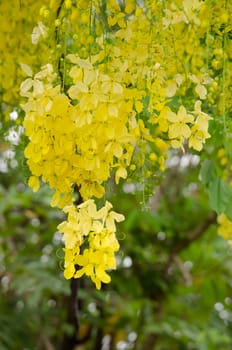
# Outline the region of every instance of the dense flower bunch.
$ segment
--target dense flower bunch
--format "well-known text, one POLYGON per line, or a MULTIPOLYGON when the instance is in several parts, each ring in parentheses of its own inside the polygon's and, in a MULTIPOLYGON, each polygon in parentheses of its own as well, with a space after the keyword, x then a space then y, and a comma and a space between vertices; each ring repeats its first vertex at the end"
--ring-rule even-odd
POLYGON ((115 221, 119 222, 125 219, 122 215, 110 210, 113 206, 107 200, 105 204, 100 210, 97 210, 93 199, 90 199, 79 205, 77 207, 73 205, 65 207, 64 210, 68 215, 68 219, 59 225, 58 228, 60 232, 64 233, 63 238, 65 245, 65 268, 64 275, 66 278, 77 277, 81 277, 84 273, 92 279, 98 289, 100 288, 102 282, 106 283, 110 282, 110 277, 106 272, 107 269, 116 269, 116 263, 114 253, 119 249, 119 245, 115 235, 116 230, 115 221), (86 245, 86 238, 88 238, 87 246, 82 253, 80 250, 81 245, 86 245), (80 266, 79 267, 76 272, 76 265, 80 266))
MULTIPOLYGON (((74 267, 74 252, 77 253, 83 241, 77 230, 80 221, 83 227, 83 217, 85 230, 84 236, 88 236, 89 242, 89 250, 85 249, 82 261, 88 261, 94 253, 94 263, 98 258, 100 264, 103 253, 105 262, 100 269, 112 268, 116 265, 112 253, 118 249, 118 245, 115 235, 115 226, 112 220, 120 221, 123 217, 113 212, 106 216, 110 206, 108 202, 101 210, 104 215, 100 217, 100 213, 84 215, 82 209, 91 203, 93 207, 87 206, 88 212, 96 210, 92 199, 90 203, 88 198, 95 197, 101 198, 104 194, 102 183, 110 177, 111 169, 115 168, 115 175, 116 183, 122 178, 126 178, 127 174, 126 168, 129 164, 136 140, 137 123, 132 112, 132 101, 124 96, 123 86, 118 82, 113 81, 110 77, 95 70, 91 63, 76 56, 70 56, 71 61, 76 64, 70 70, 70 76, 74 83, 68 91, 68 96, 61 92, 59 85, 52 87, 55 76, 51 65, 44 66, 40 72, 33 77, 30 69, 26 64, 22 67, 29 77, 21 85, 21 95, 29 99, 23 106, 26 113, 24 124, 26 134, 30 141, 25 152, 32 175, 29 180, 29 184, 36 192, 39 187, 39 177, 51 187, 55 189, 51 204, 56 205, 68 212, 67 206, 72 206, 75 200, 73 193, 77 186, 84 203, 79 208, 82 219, 69 213, 67 225, 60 225, 60 229, 64 232, 65 250, 65 274, 66 278, 80 277, 81 270, 76 274, 74 267), (98 216, 107 224, 99 229, 95 222, 90 233, 87 228, 87 220, 98 216), (70 225, 75 227, 76 241, 69 235, 70 225), (105 243, 97 244, 98 239, 105 243), (107 249, 108 253, 104 253, 107 249)), ((91 275, 92 280, 100 287, 100 281, 109 282, 109 278, 97 268, 95 270, 96 276, 91 275)), ((90 275, 89 270, 83 269, 83 273, 90 275)), ((79 259, 75 258, 75 264, 80 263, 79 259)))
MULTIPOLYGON (((121 221, 122 217, 112 211, 108 201, 98 211, 94 201, 102 202, 107 181, 112 181, 112 173, 116 184, 132 176, 143 183, 153 174, 159 175, 165 168, 165 160, 172 149, 201 151, 210 134, 208 128, 210 117, 205 111, 216 113, 215 121, 227 132, 229 125, 228 119, 232 96, 228 96, 232 57, 229 17, 232 13, 232 5, 225 2, 176 0, 171 2, 144 0, 143 5, 137 0, 118 1, 114 0, 102 1, 44 0, 33 25, 22 10, 22 16, 30 25, 30 50, 24 60, 20 58, 17 70, 27 75, 19 90, 25 101, 23 107, 25 114, 23 126, 29 141, 24 153, 31 173, 28 184, 37 192, 42 180, 54 190, 51 205, 60 207, 67 215, 67 221, 58 226, 65 244, 65 278, 78 277, 84 274, 89 275, 99 289, 101 283, 110 280, 105 270, 115 268, 114 254, 118 249, 115 225, 109 222, 108 217, 114 217, 113 221, 121 221), (36 51, 41 50, 44 54, 37 58, 36 51), (83 204, 75 205, 81 199, 83 204)), ((4 63, 0 63, 0 69, 5 72, 4 63)), ((226 145, 216 145, 216 150, 226 145)), ((2 46, 7 45, 3 37, 2 46)), ((7 90, 3 85, 3 92, 7 90)))
MULTIPOLYGON (((176 42, 168 42, 172 36, 170 26, 187 24, 187 18, 182 14, 175 20, 176 7, 164 10, 161 2, 148 2, 143 8, 132 0, 126 2, 125 6, 114 1, 109 1, 104 9, 100 1, 77 2, 63 1, 57 9, 55 0, 40 9, 40 19, 32 32, 32 43, 36 45, 46 42, 49 31, 54 33, 57 41, 57 47, 52 50, 52 41, 49 42, 49 51, 53 61, 45 64, 35 75, 27 64, 20 64, 27 78, 21 85, 21 96, 27 99, 23 106, 25 112, 24 127, 29 140, 25 153, 32 175, 29 179, 29 184, 35 192, 39 189, 41 179, 55 191, 50 205, 60 207, 67 215, 67 220, 60 224, 58 228, 63 235, 65 256, 64 273, 66 278, 77 278, 86 273, 99 289, 102 282, 107 283, 111 280, 106 270, 116 268, 114 253, 119 249, 114 221, 123 221, 123 216, 112 211, 112 206, 108 201, 98 211, 95 202, 96 198, 102 198, 105 194, 105 184, 114 172, 116 184, 128 177, 128 169, 136 170, 134 164, 143 169, 147 166, 162 172, 169 148, 179 148, 184 151, 185 144, 199 152, 208 137, 208 122, 211 118, 201 110, 201 106, 207 95, 206 85, 212 82, 205 71, 196 74, 191 63, 188 69, 179 65, 174 48, 176 42), (176 100, 177 95, 184 96, 188 88, 195 93, 195 103, 188 103, 185 107, 182 97, 176 100), (80 205, 75 205, 77 190, 82 201, 80 205)), ((191 26, 186 27, 193 32, 199 24, 197 18, 202 5, 198 1, 188 14, 191 19, 191 26)))
POLYGON ((62 208, 67 204, 71 204, 73 200, 71 196, 75 185, 80 189, 81 196, 85 200, 93 196, 101 198, 105 192, 102 183, 110 178, 110 171, 112 167, 116 169, 115 177, 118 184, 120 177, 125 178, 127 173, 125 168, 130 162, 136 137, 137 124, 131 109, 131 101, 126 99, 122 85, 114 81, 107 75, 98 73, 87 59, 72 58, 77 64, 69 71, 74 83, 70 88, 67 96, 61 92, 59 85, 53 87, 50 82, 54 77, 51 65, 44 66, 41 72, 37 73, 34 77, 26 79, 21 86, 21 95, 28 97, 28 101, 23 107, 26 113, 24 124, 25 129, 30 141, 25 150, 25 154, 28 159, 28 164, 34 176, 28 181, 37 191, 39 184, 38 176, 42 176, 43 182, 48 182, 50 187, 56 190, 52 203, 62 208))

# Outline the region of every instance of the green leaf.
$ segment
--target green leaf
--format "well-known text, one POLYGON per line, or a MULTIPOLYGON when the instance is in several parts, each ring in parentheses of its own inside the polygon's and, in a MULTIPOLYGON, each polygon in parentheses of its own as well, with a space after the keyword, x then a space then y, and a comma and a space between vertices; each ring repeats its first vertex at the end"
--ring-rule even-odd
POLYGON ((225 183, 220 179, 220 178, 216 177, 210 182, 208 189, 209 197, 209 201, 210 207, 218 213, 220 213, 224 212, 228 201, 225 183))
POLYGON ((202 182, 205 187, 209 197, 209 204, 211 208, 219 214, 223 212, 227 215, 228 218, 232 220, 232 205, 231 207, 232 199, 232 188, 224 181, 217 176, 215 168, 211 160, 206 159, 203 163, 201 169, 200 174, 200 178, 202 182))
POLYGON ((215 170, 215 168, 212 161, 208 159, 207 159, 203 162, 200 173, 200 178, 202 182, 205 186, 209 185, 211 181, 215 179, 216 175, 215 170))

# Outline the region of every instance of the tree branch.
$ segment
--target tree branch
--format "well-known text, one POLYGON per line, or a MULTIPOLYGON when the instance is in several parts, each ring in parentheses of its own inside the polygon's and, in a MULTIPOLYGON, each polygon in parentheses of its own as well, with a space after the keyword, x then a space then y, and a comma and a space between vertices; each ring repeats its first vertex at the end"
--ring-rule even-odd
POLYGON ((176 254, 178 253, 187 247, 194 241, 196 240, 203 235, 210 225, 216 223, 217 214, 215 212, 211 212, 206 219, 202 222, 196 227, 186 235, 186 238, 180 241, 174 248, 172 252, 172 254, 176 254))
POLYGON ((183 239, 174 246, 169 256, 169 258, 166 265, 164 269, 164 273, 166 277, 167 276, 169 268, 175 259, 177 254, 179 253, 186 248, 193 242, 200 238, 212 224, 216 223, 216 220, 217 216, 216 212, 211 212, 206 219, 197 226, 191 231, 186 234, 186 238, 183 239))
POLYGON ((67 320, 66 322, 73 327, 74 327, 74 330, 72 335, 66 334, 64 335, 61 347, 61 350, 73 350, 74 348, 77 344, 77 336, 79 328, 79 321, 78 312, 79 310, 78 299, 79 279, 75 279, 73 277, 70 281, 70 294, 67 300, 67 320))
MULTIPOLYGON (((74 327, 74 331, 72 335, 65 335, 63 339, 61 350, 72 350, 79 343, 78 338, 78 332, 80 327, 79 316, 79 311, 80 307, 78 299, 78 291, 80 287, 80 280, 76 278, 71 278, 70 283, 70 294, 67 301, 67 323, 74 327)), ((83 199, 79 191, 79 187, 75 184, 74 188, 74 192, 76 192, 78 196, 76 201, 74 203, 76 206, 82 203, 83 199)), ((76 265, 76 270, 78 270, 80 266, 76 265)))

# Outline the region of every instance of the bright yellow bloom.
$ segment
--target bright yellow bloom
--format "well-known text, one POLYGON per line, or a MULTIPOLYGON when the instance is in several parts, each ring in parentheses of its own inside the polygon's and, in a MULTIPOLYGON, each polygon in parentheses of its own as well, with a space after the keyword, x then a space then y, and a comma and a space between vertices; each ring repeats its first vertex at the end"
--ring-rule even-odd
POLYGON ((93 199, 89 199, 76 207, 73 205, 65 207, 64 210, 68 215, 67 221, 62 222, 58 227, 58 230, 63 233, 63 240, 65 244, 65 253, 64 274, 65 278, 78 278, 85 274, 90 277, 99 290, 101 283, 110 283, 110 278, 105 270, 117 268, 114 254, 119 249, 119 245, 115 235, 116 230, 115 221, 118 222, 124 220, 124 216, 113 211, 111 211, 112 205, 110 202, 106 201, 105 206, 98 210, 93 199), (80 253, 80 247, 87 238, 89 246, 83 253, 80 253))

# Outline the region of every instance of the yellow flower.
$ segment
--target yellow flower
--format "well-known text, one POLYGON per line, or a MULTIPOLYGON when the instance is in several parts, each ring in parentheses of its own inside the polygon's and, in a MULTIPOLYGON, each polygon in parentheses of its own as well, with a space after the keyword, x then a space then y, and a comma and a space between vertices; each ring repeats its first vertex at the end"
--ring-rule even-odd
POLYGON ((101 283, 110 283, 110 277, 105 270, 117 268, 114 254, 119 249, 119 245, 115 235, 116 228, 115 223, 124 220, 124 216, 113 211, 111 211, 112 205, 110 202, 106 201, 105 206, 98 210, 93 199, 89 199, 76 207, 72 205, 65 207, 64 210, 68 215, 67 221, 65 221, 58 226, 58 230, 63 233, 63 240, 65 243, 65 261, 64 265, 65 269, 64 274, 65 278, 78 278, 85 274, 90 277, 99 290, 101 283), (82 255, 80 252, 80 247, 84 241, 89 244, 89 248, 86 248, 82 255), (75 265, 79 266, 77 271, 75 265))
POLYGON ((190 149, 191 147, 198 151, 201 151, 205 142, 207 138, 210 138, 210 134, 208 132, 208 123, 211 118, 206 114, 201 111, 201 101, 196 101, 195 106, 194 112, 193 113, 197 115, 197 117, 194 124, 191 129, 191 135, 189 139, 189 145, 190 149))
POLYGON ((28 185, 32 188, 33 192, 37 192, 40 186, 40 183, 38 177, 34 176, 32 176, 29 178, 28 185))

